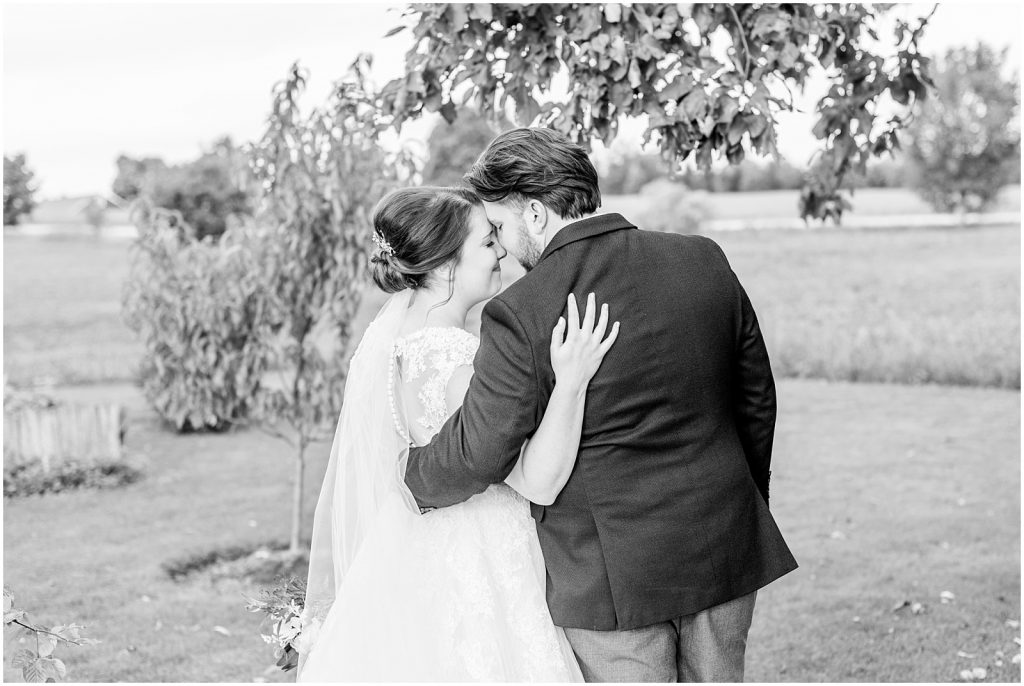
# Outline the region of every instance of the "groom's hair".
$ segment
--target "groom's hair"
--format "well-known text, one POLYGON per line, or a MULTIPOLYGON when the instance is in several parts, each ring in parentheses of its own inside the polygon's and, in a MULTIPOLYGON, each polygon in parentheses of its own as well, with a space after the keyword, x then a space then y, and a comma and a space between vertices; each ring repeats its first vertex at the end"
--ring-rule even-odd
POLYGON ((593 212, 602 204, 596 170, 582 147, 572 142, 564 135, 547 128, 518 128, 502 133, 494 139, 464 178, 482 199, 491 202, 503 202, 520 205, 529 199, 536 199, 562 217, 574 219, 593 212))

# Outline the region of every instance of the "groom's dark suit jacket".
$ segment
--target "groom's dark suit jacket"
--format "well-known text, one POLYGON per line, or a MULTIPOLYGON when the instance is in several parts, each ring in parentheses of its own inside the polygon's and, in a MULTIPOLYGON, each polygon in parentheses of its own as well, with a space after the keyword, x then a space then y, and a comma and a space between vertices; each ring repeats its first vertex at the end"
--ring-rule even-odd
POLYGON ((484 306, 480 342, 466 399, 429 446, 411 449, 405 481, 422 507, 439 507, 461 502, 505 478, 519 457, 522 444, 539 426, 555 382, 548 352, 552 330, 572 291, 582 306, 588 293, 609 304, 611 319, 621 321, 621 333, 589 386, 578 459, 565 488, 550 507, 532 506, 547 570, 547 599, 555 625, 602 630, 631 629, 693 613, 759 589, 797 566, 768 509, 769 471, 776 414, 776 394, 766 349, 752 306, 719 246, 707 238, 638 230, 617 213, 572 222, 556 234, 534 269, 484 306))

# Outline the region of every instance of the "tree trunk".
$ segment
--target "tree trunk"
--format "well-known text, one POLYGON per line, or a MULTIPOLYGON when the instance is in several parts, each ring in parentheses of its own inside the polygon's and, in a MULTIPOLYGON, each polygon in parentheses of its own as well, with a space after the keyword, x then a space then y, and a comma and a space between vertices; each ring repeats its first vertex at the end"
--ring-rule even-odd
POLYGON ((289 544, 289 552, 296 555, 300 552, 300 542, 303 508, 305 456, 306 444, 305 438, 299 437, 296 465, 293 486, 293 500, 292 523, 289 544))

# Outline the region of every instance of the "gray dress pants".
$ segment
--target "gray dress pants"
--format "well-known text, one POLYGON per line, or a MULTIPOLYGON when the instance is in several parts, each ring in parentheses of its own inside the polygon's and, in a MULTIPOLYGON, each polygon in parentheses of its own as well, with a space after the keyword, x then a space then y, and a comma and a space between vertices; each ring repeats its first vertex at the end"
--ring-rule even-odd
POLYGON ((757 591, 693 614, 637 629, 622 631, 598 631, 565 627, 565 633, 573 649, 587 682, 743 682, 746 641, 751 623, 757 591))

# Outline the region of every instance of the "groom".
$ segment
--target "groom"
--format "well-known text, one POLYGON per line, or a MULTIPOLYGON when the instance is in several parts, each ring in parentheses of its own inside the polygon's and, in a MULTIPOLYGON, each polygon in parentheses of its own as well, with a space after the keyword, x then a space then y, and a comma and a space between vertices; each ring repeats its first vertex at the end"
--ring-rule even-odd
POLYGON ((551 506, 531 506, 547 568, 547 600, 554 623, 564 628, 587 681, 742 681, 745 647, 757 590, 797 567, 768 509, 769 471, 776 413, 775 388, 766 350, 752 305, 719 247, 708 238, 642 231, 617 214, 594 214, 601 203, 597 175, 584 150, 550 129, 518 129, 499 135, 465 177, 479 195, 503 245, 529 272, 484 306, 474 375, 463 403, 429 446, 411 449, 405 481, 423 509, 455 505, 505 479, 540 422, 555 382, 549 356, 551 331, 571 293, 609 303, 610 319, 622 322, 619 337, 590 384, 577 464, 561 494, 551 506))

